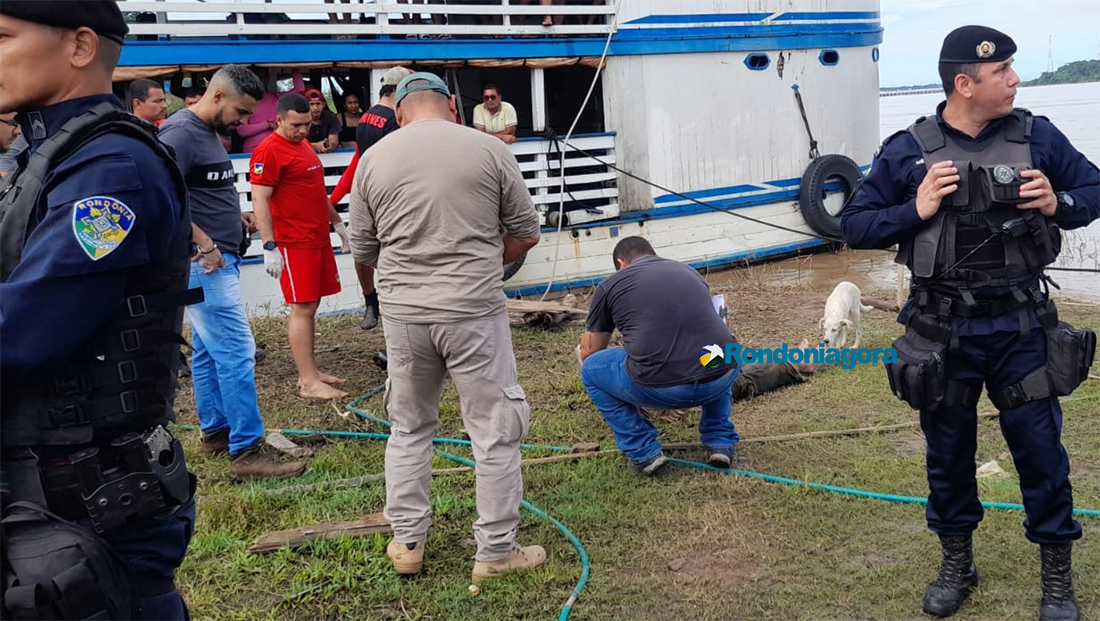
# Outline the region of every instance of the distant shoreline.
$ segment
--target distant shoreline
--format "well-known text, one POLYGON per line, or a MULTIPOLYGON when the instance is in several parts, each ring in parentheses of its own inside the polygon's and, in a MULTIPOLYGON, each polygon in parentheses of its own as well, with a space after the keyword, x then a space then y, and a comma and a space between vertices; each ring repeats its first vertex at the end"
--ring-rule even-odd
MULTIPOLYGON (((1072 84, 1100 82, 1100 59, 1076 61, 1063 65, 1056 70, 1042 73, 1038 78, 1021 82, 1020 86, 1024 87, 1063 84, 1072 84)), ((942 90, 942 86, 938 83, 929 83, 927 84, 880 88, 880 96, 891 94, 915 94, 942 90)))
MULTIPOLYGON (((941 85, 927 85, 926 86, 898 87, 880 88, 879 93, 880 98, 881 97, 928 94, 944 92, 941 85)), ((1046 83, 1022 82, 1018 88, 1027 88, 1045 86, 1057 86, 1077 84, 1099 83, 1100 79, 1093 80, 1083 80, 1075 82, 1046 83)))

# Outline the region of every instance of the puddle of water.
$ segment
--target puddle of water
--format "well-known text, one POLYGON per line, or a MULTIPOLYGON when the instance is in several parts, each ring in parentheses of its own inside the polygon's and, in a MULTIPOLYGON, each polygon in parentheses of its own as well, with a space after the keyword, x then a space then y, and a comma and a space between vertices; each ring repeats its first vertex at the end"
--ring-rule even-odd
MULTIPOLYGON (((896 291, 898 272, 892 253, 874 250, 844 250, 836 252, 825 251, 753 267, 760 281, 767 284, 806 287, 827 293, 838 283, 846 280, 865 290, 896 291)), ((1057 265, 1095 269, 1100 267, 1100 231, 1088 231, 1084 233, 1074 232, 1066 233, 1062 252, 1057 265)), ((1100 274, 1051 271, 1050 275, 1061 287, 1061 291, 1051 290, 1054 299, 1070 299, 1100 303, 1100 274)), ((735 283, 746 277, 737 270, 708 274, 708 281, 715 283, 735 283)), ((893 299, 892 295, 884 295, 884 299, 893 299)))

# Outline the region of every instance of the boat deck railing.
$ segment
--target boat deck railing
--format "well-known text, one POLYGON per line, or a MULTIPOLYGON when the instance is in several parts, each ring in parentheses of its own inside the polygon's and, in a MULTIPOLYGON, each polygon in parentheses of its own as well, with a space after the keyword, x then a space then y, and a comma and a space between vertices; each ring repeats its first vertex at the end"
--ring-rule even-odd
MULTIPOLYGON (((560 203, 565 209, 565 224, 578 224, 617 217, 620 213, 615 171, 605 165, 616 163, 615 146, 615 133, 575 135, 568 142, 589 155, 567 148, 563 166, 558 141, 539 138, 522 138, 510 146, 524 176, 525 182, 545 226, 558 226, 557 215, 560 203), (560 171, 565 168, 564 192, 562 191, 560 171)), ((340 149, 319 155, 325 170, 325 182, 329 194, 333 190, 354 154, 354 149, 340 149)), ((245 212, 252 212, 251 187, 248 179, 250 155, 246 154, 231 155, 241 209, 245 212)), ((345 197, 336 207, 346 222, 349 198, 345 197)), ((334 246, 339 246, 339 240, 333 235, 334 246)))
POLYGON ((625 0, 588 0, 581 4, 541 6, 537 0, 447 0, 447 4, 434 0, 426 4, 409 4, 391 0, 311 1, 277 3, 254 0, 122 0, 120 4, 129 21, 130 34, 138 39, 184 39, 215 37, 279 39, 320 38, 343 39, 368 37, 415 38, 492 37, 606 36, 611 30, 617 3, 625 0), (553 25, 541 25, 548 15, 553 25))

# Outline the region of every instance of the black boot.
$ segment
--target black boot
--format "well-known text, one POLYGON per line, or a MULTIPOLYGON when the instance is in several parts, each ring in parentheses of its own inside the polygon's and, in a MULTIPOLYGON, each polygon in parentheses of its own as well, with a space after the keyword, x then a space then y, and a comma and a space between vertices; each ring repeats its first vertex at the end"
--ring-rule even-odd
POLYGON ((940 617, 948 617, 956 613, 979 582, 978 574, 973 561, 972 544, 972 537, 968 535, 957 537, 941 536, 942 560, 938 578, 927 588, 923 601, 923 610, 927 613, 940 617))
POLYGON ((366 330, 373 329, 377 325, 380 315, 379 304, 377 292, 364 295, 365 305, 364 317, 361 323, 361 329, 366 330))
POLYGON ((1080 617, 1072 583, 1071 560, 1072 543, 1057 545, 1041 545, 1041 578, 1042 600, 1040 614, 1040 621, 1077 621, 1080 617))

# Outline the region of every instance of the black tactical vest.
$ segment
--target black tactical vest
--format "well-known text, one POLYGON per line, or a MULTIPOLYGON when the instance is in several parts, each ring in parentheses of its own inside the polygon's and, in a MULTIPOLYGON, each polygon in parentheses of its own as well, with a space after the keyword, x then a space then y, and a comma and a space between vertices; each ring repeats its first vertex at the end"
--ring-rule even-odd
MULTIPOLYGON (((27 166, 13 176, 0 194, 0 281, 7 281, 20 260, 33 216, 50 188, 44 186, 48 175, 57 165, 92 140, 107 133, 122 133, 146 144, 168 164, 182 207, 180 226, 171 242, 167 261, 145 265, 132 271, 125 297, 119 300, 117 313, 97 335, 79 347, 58 373, 40 373, 14 381, 6 380, 0 405, 0 444, 6 447, 34 445, 69 445, 89 443, 97 432, 109 428, 113 434, 139 431, 174 420, 172 405, 178 381, 183 305, 202 301, 201 289, 188 291, 190 247, 190 217, 184 181, 169 149, 151 135, 151 126, 110 104, 105 102, 69 120, 59 132, 42 143, 29 159, 27 166)), ((57 303, 80 303, 62 300, 57 303)))
POLYGON ((908 129, 922 151, 926 167, 950 159, 959 172, 958 190, 943 199, 939 210, 926 227, 912 239, 900 243, 896 261, 910 268, 917 286, 934 281, 945 287, 1012 286, 1032 278, 1056 259, 1061 243, 1060 231, 1051 219, 1034 210, 1018 210, 1019 186, 1030 179, 1019 177, 1019 171, 1031 168, 1030 140, 1033 119, 1029 111, 1016 108, 987 143, 979 147, 957 141, 942 129, 935 117, 922 117, 908 129))

